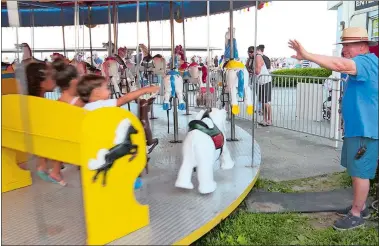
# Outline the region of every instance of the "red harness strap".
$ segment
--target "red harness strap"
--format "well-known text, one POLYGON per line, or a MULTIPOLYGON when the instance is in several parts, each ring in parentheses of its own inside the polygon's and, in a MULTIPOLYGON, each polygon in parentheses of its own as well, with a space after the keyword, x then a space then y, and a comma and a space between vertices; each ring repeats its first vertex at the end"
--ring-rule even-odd
POLYGON ((214 143, 216 149, 221 149, 224 145, 224 137, 222 133, 218 134, 212 137, 212 139, 214 143))

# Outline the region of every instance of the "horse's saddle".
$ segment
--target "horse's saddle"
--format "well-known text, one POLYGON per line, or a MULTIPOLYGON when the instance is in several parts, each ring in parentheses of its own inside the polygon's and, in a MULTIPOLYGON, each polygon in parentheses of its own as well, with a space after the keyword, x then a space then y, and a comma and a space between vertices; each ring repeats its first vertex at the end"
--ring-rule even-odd
MULTIPOLYGON (((206 123, 201 120, 193 120, 189 122, 189 132, 196 129, 206 134, 211 137, 214 143, 216 150, 219 149, 221 149, 220 155, 221 155, 224 144, 224 136, 223 134, 215 124, 213 128, 209 128, 209 127, 206 123)), ((208 118, 210 119, 209 116, 205 115, 206 116, 201 119, 208 118)))

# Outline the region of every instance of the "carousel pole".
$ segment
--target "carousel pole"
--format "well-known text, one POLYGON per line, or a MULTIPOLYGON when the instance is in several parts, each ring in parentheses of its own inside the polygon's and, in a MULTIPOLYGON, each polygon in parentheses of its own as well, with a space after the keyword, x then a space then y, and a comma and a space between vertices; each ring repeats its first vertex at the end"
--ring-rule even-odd
POLYGON ((90 4, 87 5, 88 11, 88 22, 89 34, 90 50, 91 62, 91 66, 95 65, 93 63, 93 57, 92 42, 91 25, 92 25, 91 14, 91 8, 90 4))
POLYGON ((148 54, 151 54, 150 47, 150 30, 149 19, 150 21, 149 16, 149 3, 150 2, 146 1, 146 7, 147 17, 146 15, 147 20, 146 18, 147 24, 147 30, 148 46, 148 54))
POLYGON ((114 43, 114 51, 116 54, 117 50, 118 44, 118 39, 117 35, 118 35, 117 31, 118 27, 118 6, 116 2, 114 2, 113 5, 113 21, 114 43))
MULTIPOLYGON (((230 25, 229 29, 230 39, 230 60, 234 60, 234 45, 233 38, 234 40, 233 31, 234 27, 233 26, 233 1, 230 1, 229 19, 230 25)), ((230 101, 229 103, 230 109, 229 109, 231 113, 231 137, 226 140, 228 141, 238 141, 235 136, 235 116, 232 112, 231 105, 230 101)), ((230 94, 229 96, 229 101, 230 99, 230 94)))
POLYGON ((182 12, 182 16, 183 22, 182 21, 183 37, 183 47, 184 59, 185 63, 187 61, 186 52, 186 45, 185 40, 186 42, 185 36, 186 38, 185 33, 185 23, 184 8, 184 0, 182 2, 182 9, 181 7, 182 12))
MULTIPOLYGON (((253 105, 255 105, 256 96, 255 89, 257 81, 257 76, 255 76, 255 66, 257 53, 257 49, 255 48, 254 48, 254 52, 253 69, 253 75, 251 79, 252 86, 253 100, 253 105)), ((255 125, 258 126, 255 123, 254 114, 255 116, 254 109, 252 116, 252 164, 250 165, 254 166, 255 148, 255 125)), ((258 16, 257 18, 258 11, 258 7, 259 1, 255 1, 255 20, 254 25, 255 23, 254 34, 254 47, 256 47, 257 47, 257 28, 258 16)))
POLYGON ((209 69, 211 61, 210 52, 210 1, 208 0, 207 3, 207 56, 208 56, 207 60, 206 65, 208 72, 207 76, 206 93, 206 101, 205 105, 208 107, 212 107, 212 105, 208 105, 208 104, 210 97, 210 74, 209 69))
MULTIPOLYGON (((137 83, 136 84, 137 88, 141 88, 140 77, 140 60, 139 51, 140 53, 139 44, 139 26, 140 14, 139 0, 137 0, 136 9, 136 29, 137 33, 136 36, 137 41, 136 52, 136 71, 137 71, 136 75, 136 79, 137 83)), ((138 105, 139 103, 139 98, 138 100, 138 105)))
MULTIPOLYGON (((150 44, 150 29, 149 8, 149 3, 150 2, 146 1, 146 10, 147 14, 146 18, 147 24, 147 29, 148 47, 148 54, 151 55, 150 44)), ((154 105, 152 104, 150 108, 150 118, 148 118, 152 120, 154 119, 158 119, 154 114, 154 105)), ((148 74, 148 80, 151 87, 152 84, 153 76, 153 72, 151 71, 149 71, 148 74)))
POLYGON ((78 35, 77 26, 78 26, 77 19, 77 0, 75 0, 74 15, 74 28, 75 36, 74 34, 75 38, 75 49, 74 58, 75 58, 77 51, 78 44, 78 40, 77 35, 78 35))
MULTIPOLYGON (((186 38, 185 31, 185 24, 184 7, 184 0, 183 0, 181 6, 182 6, 181 11, 182 9, 182 15, 183 23, 182 21, 183 37, 183 48, 184 58, 184 62, 187 62, 186 51, 185 36, 186 38)), ((185 84, 185 88, 186 106, 186 113, 183 115, 191 115, 191 113, 189 111, 189 98, 188 94, 189 90, 189 82, 187 78, 184 82, 185 84)))
POLYGON ((118 29, 119 25, 118 27, 119 23, 118 18, 118 4, 119 6, 118 2, 116 5, 116 9, 117 11, 115 12, 116 18, 116 44, 115 44, 117 48, 118 46, 118 33, 119 27, 118 29))
MULTIPOLYGON (((174 18, 173 3, 174 2, 170 1, 170 19, 171 39, 171 70, 174 70, 175 68, 175 52, 174 48, 175 44, 174 35, 174 18)), ((175 96, 173 99, 173 110, 174 130, 174 140, 171 140, 170 143, 181 143, 182 141, 178 139, 178 124, 177 97, 175 92, 175 96)))
POLYGON ((63 49, 64 55, 66 58, 66 53, 65 38, 65 31, 64 16, 63 8, 61 5, 61 19, 62 33, 63 49))
POLYGON ((34 8, 32 8, 31 21, 32 28, 31 29, 31 37, 32 35, 31 39, 32 38, 31 42, 32 50, 31 48, 33 58, 34 56, 34 8))
POLYGON ((77 54, 80 46, 80 42, 79 27, 80 23, 79 20, 80 16, 79 13, 79 4, 78 0, 75 0, 75 55, 77 54))
POLYGON ((175 62, 174 60, 175 52, 174 45, 175 47, 174 41, 175 43, 174 34, 174 22, 173 3, 174 2, 170 1, 170 24, 171 42, 171 69, 174 69, 175 67, 175 62))
POLYGON ((111 16, 111 3, 112 2, 108 1, 108 45, 109 43, 108 50, 108 56, 109 58, 112 54, 112 43, 111 26, 111 21, 112 23, 111 16))

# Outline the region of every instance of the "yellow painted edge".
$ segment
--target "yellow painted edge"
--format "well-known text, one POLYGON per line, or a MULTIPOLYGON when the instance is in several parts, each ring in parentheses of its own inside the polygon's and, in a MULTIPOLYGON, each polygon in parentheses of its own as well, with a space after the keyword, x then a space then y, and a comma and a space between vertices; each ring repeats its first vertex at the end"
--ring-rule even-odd
POLYGON ((229 216, 240 204, 243 201, 254 186, 258 178, 260 171, 260 166, 259 169, 256 175, 252 181, 241 195, 228 207, 224 210, 222 211, 215 217, 202 226, 191 233, 180 240, 174 243, 173 245, 189 245, 197 240, 207 233, 217 225, 223 220, 229 216))

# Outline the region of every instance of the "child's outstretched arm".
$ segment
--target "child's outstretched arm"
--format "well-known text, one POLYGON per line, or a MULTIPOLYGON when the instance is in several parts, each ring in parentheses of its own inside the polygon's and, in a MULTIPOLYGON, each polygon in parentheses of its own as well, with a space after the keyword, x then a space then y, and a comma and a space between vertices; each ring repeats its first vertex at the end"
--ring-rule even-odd
POLYGON ((123 96, 117 99, 117 106, 119 107, 125 105, 125 104, 137 99, 141 96, 145 94, 149 94, 156 93, 160 90, 160 87, 156 86, 147 86, 149 87, 144 87, 138 90, 131 92, 130 92, 123 96))

